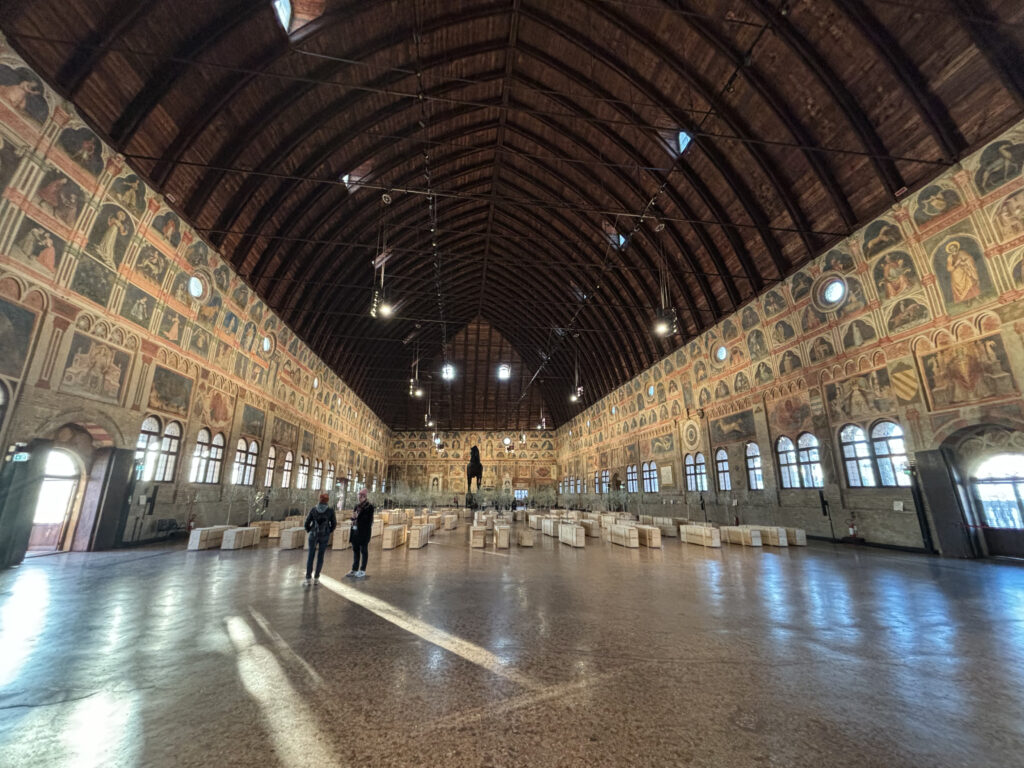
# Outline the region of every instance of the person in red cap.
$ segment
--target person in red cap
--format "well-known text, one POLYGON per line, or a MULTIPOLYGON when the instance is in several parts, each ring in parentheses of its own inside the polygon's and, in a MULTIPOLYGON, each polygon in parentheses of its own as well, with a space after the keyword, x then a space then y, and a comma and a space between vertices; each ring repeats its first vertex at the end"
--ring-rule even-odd
POLYGON ((329 506, 329 496, 326 492, 319 495, 319 503, 310 510, 305 521, 304 527, 309 536, 308 540, 309 548, 304 585, 308 586, 312 575, 314 582, 319 583, 319 578, 330 536, 337 524, 335 509, 329 506), (316 554, 316 565, 315 576, 313 576, 313 563, 316 554))

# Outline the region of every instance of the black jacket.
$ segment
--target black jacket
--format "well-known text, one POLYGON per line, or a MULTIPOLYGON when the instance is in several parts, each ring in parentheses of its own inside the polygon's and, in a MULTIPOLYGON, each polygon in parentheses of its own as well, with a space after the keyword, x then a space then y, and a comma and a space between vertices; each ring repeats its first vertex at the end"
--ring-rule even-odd
POLYGON ((357 505, 354 510, 356 517, 353 530, 350 537, 350 541, 361 543, 368 543, 371 537, 374 514, 374 507, 368 500, 357 505))
POLYGON ((336 514, 334 508, 324 505, 325 509, 321 510, 319 505, 312 508, 308 514, 304 524, 305 530, 312 534, 317 534, 323 538, 327 537, 335 530, 337 523, 336 514), (323 527, 326 524, 326 531, 325 533, 323 527))

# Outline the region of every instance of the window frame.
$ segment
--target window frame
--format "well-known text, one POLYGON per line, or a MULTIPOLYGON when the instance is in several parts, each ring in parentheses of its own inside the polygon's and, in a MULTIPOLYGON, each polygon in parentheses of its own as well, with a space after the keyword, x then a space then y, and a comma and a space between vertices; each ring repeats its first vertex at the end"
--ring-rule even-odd
POLYGON ((282 479, 281 488, 288 489, 291 487, 291 483, 294 467, 294 451, 288 450, 285 455, 282 470, 282 479))
POLYGON ((209 429, 204 426, 198 431, 195 442, 189 474, 189 482, 195 484, 204 484, 206 475, 207 466, 209 459, 212 435, 209 429))
POLYGON ((696 492, 696 469, 694 457, 692 454, 686 454, 684 461, 684 472, 686 480, 686 488, 687 492, 696 492))
POLYGON ((608 469, 604 469, 601 473, 601 493, 606 494, 609 492, 610 474, 608 469))
POLYGON ((307 490, 309 485, 310 464, 308 455, 300 455, 296 483, 296 490, 307 490))
POLYGON ((143 421, 140 427, 136 445, 135 460, 137 465, 141 460, 142 466, 138 473, 138 479, 144 482, 152 482, 159 462, 163 425, 157 416, 149 415, 143 421))
POLYGON ((847 423, 838 430, 840 453, 844 469, 847 487, 852 489, 875 488, 879 487, 879 480, 875 465, 871 443, 868 437, 868 432, 858 424, 852 423, 847 423))
POLYGON ((799 435, 796 443, 800 478, 802 483, 801 487, 805 489, 820 489, 824 487, 824 472, 821 460, 821 441, 813 433, 805 431, 799 435), (805 439, 812 440, 813 444, 804 445, 805 439))
POLYGON ((715 454, 716 472, 717 486, 719 491, 731 491, 731 477, 729 465, 729 458, 726 449, 720 447, 715 454))
POLYGON ((272 445, 268 449, 268 453, 264 475, 264 488, 273 488, 274 475, 276 467, 276 463, 277 453, 276 446, 272 445))
POLYGON ((634 464, 628 466, 626 471, 627 481, 627 493, 639 493, 638 469, 638 465, 634 464))
POLYGON ((780 475, 780 488, 787 489, 801 489, 799 467, 796 449, 796 445, 792 439, 785 435, 781 435, 777 439, 775 445, 776 458, 780 475), (784 440, 787 445, 783 445, 784 440))
POLYGON ((697 452, 695 455, 695 463, 697 486, 698 492, 708 492, 707 464, 703 452, 697 452))
POLYGON ((909 453, 907 449, 905 432, 901 425, 893 419, 882 419, 875 422, 868 433, 870 449, 874 458, 876 473, 880 481, 880 488, 910 488, 912 481, 908 474, 898 469, 894 458, 902 456, 904 460, 904 466, 910 468, 909 453), (880 436, 876 436, 876 430, 885 425, 892 425, 898 434, 880 436), (885 474, 882 469, 883 459, 888 465, 891 473, 895 480, 894 484, 885 483, 885 474), (902 452, 892 451, 889 442, 897 439, 902 445, 902 452), (886 443, 887 452, 882 454, 879 453, 879 443, 886 443), (905 483, 900 482, 901 477, 906 479, 905 483))
POLYGON ((642 478, 644 493, 658 493, 660 488, 657 465, 656 461, 652 461, 642 463, 642 478))
POLYGON ((748 486, 748 490, 764 490, 763 462, 759 446, 756 442, 750 441, 745 444, 745 457, 747 472, 748 486), (753 447, 753 453, 750 452, 753 447))
POLYGON ((314 462, 312 480, 312 490, 318 491, 322 489, 323 479, 323 463, 322 459, 316 458, 314 462))

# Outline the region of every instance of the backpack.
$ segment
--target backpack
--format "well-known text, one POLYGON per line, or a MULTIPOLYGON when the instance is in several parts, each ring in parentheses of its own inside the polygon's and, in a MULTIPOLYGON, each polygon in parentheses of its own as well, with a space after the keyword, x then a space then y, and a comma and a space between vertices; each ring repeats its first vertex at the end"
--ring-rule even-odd
POLYGON ((321 538, 329 536, 330 530, 330 507, 321 512, 317 511, 314 517, 312 531, 316 536, 321 538))

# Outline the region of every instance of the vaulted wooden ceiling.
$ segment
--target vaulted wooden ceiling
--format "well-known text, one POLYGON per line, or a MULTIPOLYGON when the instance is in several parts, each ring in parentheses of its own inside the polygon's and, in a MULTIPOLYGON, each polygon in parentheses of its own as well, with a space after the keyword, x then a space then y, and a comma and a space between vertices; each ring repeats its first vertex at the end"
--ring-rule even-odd
MULTIPOLYGON (((421 426, 408 401, 408 377, 417 342, 423 359, 442 360, 442 348, 478 316, 514 348, 546 404, 549 424, 562 423, 580 406, 568 403, 577 357, 586 403, 612 390, 1021 117, 1024 92, 1024 3, 1004 0, 292 0, 299 17, 286 34, 267 0, 36 0, 3 4, 0 24, 13 45, 216 246, 260 295, 394 428, 421 426), (398 311, 389 321, 368 316, 383 209, 392 254, 385 283, 398 311), (663 257, 682 335, 661 340, 650 333, 663 257), (682 156, 675 149, 679 129, 693 137, 682 156), (339 181, 345 173, 361 179, 352 187, 339 181)), ((476 399, 442 416, 446 427, 510 428, 508 413, 476 399)), ((526 394, 519 410, 537 409, 541 399, 526 394)))

